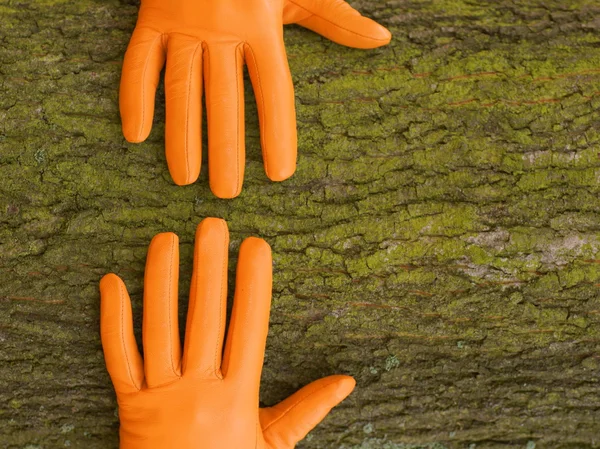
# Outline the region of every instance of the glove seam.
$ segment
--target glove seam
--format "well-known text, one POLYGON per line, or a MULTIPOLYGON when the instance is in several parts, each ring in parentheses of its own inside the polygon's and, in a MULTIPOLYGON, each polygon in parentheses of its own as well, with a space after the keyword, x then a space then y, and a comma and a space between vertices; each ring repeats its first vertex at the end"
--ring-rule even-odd
POLYGON ((255 449, 258 449, 259 438, 260 430, 260 422, 261 421, 257 420, 255 428, 256 433, 255 436, 255 449))
POLYGON ((155 32, 161 35, 167 34, 163 31, 161 31, 161 30, 151 26, 144 24, 144 25, 137 27, 136 25, 136 30, 139 29, 147 29, 155 32))
MULTIPOLYGON (((219 317, 218 338, 215 347, 214 360, 214 364, 213 371, 216 376, 221 379, 223 378, 222 374, 218 372, 219 368, 217 363, 217 359, 220 345, 219 343, 222 339, 221 334, 222 330, 223 316, 222 317, 223 309, 223 300, 224 286, 226 283, 225 279, 225 275, 227 270, 227 260, 228 256, 227 252, 228 246, 228 239, 225 239, 224 244, 224 253, 221 277, 221 290, 219 300, 219 317)), ((224 229, 226 236, 227 234, 227 228, 225 223, 221 222, 222 226, 224 229)))
POLYGON ((245 45, 245 48, 247 48, 252 58, 256 74, 256 78, 260 95, 260 107, 258 108, 260 117, 259 119, 261 146, 263 154, 263 161, 266 173, 269 178, 268 151, 265 139, 265 128, 266 128, 264 112, 264 98, 262 85, 260 75, 260 73, 254 52, 250 45, 245 45))
MULTIPOLYGON (((143 80, 142 85, 142 118, 139 129, 138 134, 137 140, 140 140, 144 130, 146 113, 146 75, 150 59, 152 55, 152 51, 149 52, 149 57, 146 58, 144 65, 144 71, 142 77, 143 80)), ((150 50, 152 50, 156 44, 157 40, 162 38, 163 34, 161 33, 156 36, 150 46, 150 50)))
POLYGON ((129 357, 127 349, 125 342, 124 331, 124 295, 123 286, 119 283, 119 291, 121 307, 121 315, 120 313, 121 321, 121 339, 126 361, 129 376, 132 384, 137 391, 140 391, 141 389, 136 383, 131 371, 131 365, 130 367, 129 357))
POLYGON ((236 157, 236 190, 234 196, 238 196, 241 191, 240 178, 240 141, 241 137, 240 130, 240 122, 245 119, 240 117, 240 108, 241 104, 240 97, 240 76, 239 69, 241 65, 238 60, 241 47, 246 43, 242 42, 237 45, 235 49, 236 71, 237 109, 237 137, 236 142, 237 146, 236 157))
POLYGON ((185 137, 185 148, 186 176, 186 181, 190 182, 189 181, 190 172, 189 153, 188 146, 189 148, 189 122, 190 116, 189 111, 191 86, 193 77, 193 67, 197 52, 202 42, 198 42, 195 47, 191 58, 190 67, 189 71, 190 77, 188 81, 188 85, 186 103, 186 114, 185 137))
POLYGON ((311 16, 298 22, 300 24, 314 16, 332 25, 337 28, 341 29, 355 35, 368 39, 375 41, 382 42, 386 42, 388 39, 380 39, 358 33, 333 22, 325 18, 324 17, 313 12, 301 5, 297 3, 292 0, 286 0, 311 14, 311 16))
MULTIPOLYGON (((172 271, 173 265, 174 243, 175 243, 173 238, 171 238, 171 249, 169 261, 171 262, 169 268, 169 282, 168 284, 171 288, 172 284, 172 271)), ((173 349, 173 345, 170 343, 169 347, 171 367, 174 375, 178 378, 180 378, 180 376, 177 372, 174 365, 173 349)), ((172 344, 172 317, 170 317, 169 321, 169 340, 172 344)), ((171 314, 172 302, 172 296, 170 291, 168 295, 169 299, 168 308, 169 312, 167 313, 171 314)))

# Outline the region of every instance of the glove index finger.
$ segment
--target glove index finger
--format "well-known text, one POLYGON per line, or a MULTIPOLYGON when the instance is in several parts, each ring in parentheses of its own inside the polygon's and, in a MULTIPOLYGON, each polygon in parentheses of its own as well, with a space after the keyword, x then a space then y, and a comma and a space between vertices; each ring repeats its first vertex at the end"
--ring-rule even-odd
POLYGON ((139 391, 142 387, 144 379, 143 361, 138 349, 133 331, 133 325, 131 305, 130 299, 123 281, 114 274, 108 274, 100 281, 101 303, 101 339, 107 368, 117 393, 130 393, 139 391))
POLYGON ((191 285, 185 340, 183 360, 183 374, 196 376, 204 379, 211 378, 222 378, 220 370, 221 366, 223 339, 225 330, 227 307, 227 281, 229 234, 226 222, 222 219, 212 218, 205 218, 197 228, 194 255, 194 262, 191 285))
POLYGON ((247 391, 258 394, 268 329, 271 299, 272 281, 272 260, 270 246, 262 239, 250 237, 243 242, 240 249, 237 267, 234 301, 222 365, 222 371, 225 378, 232 377, 242 380, 251 386, 247 391))

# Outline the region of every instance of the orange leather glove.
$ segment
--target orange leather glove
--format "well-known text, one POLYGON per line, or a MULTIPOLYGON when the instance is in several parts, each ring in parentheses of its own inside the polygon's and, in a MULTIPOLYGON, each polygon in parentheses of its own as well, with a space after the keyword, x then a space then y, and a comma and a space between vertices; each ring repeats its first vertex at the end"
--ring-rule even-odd
POLYGON ((201 161, 201 117, 202 85, 205 85, 209 139, 209 177, 211 189, 217 197, 232 198, 240 193, 244 176, 245 152, 243 64, 247 65, 254 89, 258 107, 264 164, 267 176, 274 181, 285 180, 295 172, 297 145, 293 87, 286 56, 283 37, 283 25, 289 23, 299 24, 343 45, 360 48, 373 48, 387 44, 391 38, 389 31, 371 20, 362 16, 343 0, 142 0, 137 24, 125 56, 120 91, 120 107, 125 138, 131 142, 143 142, 150 133, 153 118, 155 93, 161 70, 166 60, 165 88, 166 102, 166 155, 171 175, 176 185, 192 184, 199 177, 201 161))
POLYGON ((120 422, 120 448, 125 449, 291 449, 341 401, 354 389, 355 381, 349 376, 332 376, 312 383, 274 407, 259 409, 259 386, 266 342, 271 298, 272 264, 270 248, 263 239, 247 238, 240 247, 233 309, 224 352, 222 351, 227 309, 227 271, 229 237, 226 223, 221 219, 207 218, 197 228, 185 342, 182 356, 178 323, 178 237, 171 233, 159 234, 153 239, 148 252, 144 284, 143 337, 144 361, 138 350, 133 331, 131 303, 123 281, 115 274, 108 274, 101 280, 101 334, 106 363, 117 394, 120 422))

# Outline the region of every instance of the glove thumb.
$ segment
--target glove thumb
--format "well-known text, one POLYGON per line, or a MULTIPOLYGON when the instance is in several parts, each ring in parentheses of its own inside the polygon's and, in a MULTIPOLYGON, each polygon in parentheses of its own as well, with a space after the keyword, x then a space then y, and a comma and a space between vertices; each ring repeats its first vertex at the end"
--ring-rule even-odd
POLYGON ((265 440, 270 448, 285 449, 291 449, 311 431, 330 411, 334 407, 347 397, 353 390, 355 386, 355 380, 350 376, 335 375, 318 380, 308 385, 273 407, 261 409, 260 420, 265 440))
POLYGON ((391 33, 384 27, 372 20, 363 16, 345 1, 341 0, 285 0, 283 20, 284 24, 294 23, 309 29, 339 44, 350 47, 367 49, 379 47, 388 44, 391 39, 391 33))

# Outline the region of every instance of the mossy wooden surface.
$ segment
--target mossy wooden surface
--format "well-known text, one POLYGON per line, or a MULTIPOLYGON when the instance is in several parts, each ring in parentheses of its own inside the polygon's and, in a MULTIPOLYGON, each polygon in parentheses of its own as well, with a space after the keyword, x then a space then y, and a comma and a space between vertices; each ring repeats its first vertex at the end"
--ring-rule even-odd
POLYGON ((371 51, 345 49, 298 27, 287 28, 286 41, 296 88, 300 153, 297 174, 285 183, 269 183, 263 172, 253 94, 247 85, 248 165, 242 196, 232 201, 215 199, 208 190, 206 163, 198 183, 182 188, 171 183, 164 157, 164 102, 160 90, 154 129, 146 144, 127 144, 121 136, 118 108, 118 87, 122 57, 135 22, 137 4, 130 0, 0 0, 0 447, 8 449, 118 448, 115 396, 104 366, 99 337, 99 278, 111 270, 125 278, 140 318, 144 258, 150 238, 159 231, 176 231, 182 242, 181 309, 184 314, 195 225, 205 216, 225 217, 231 229, 233 259, 242 238, 255 234, 268 240, 274 250, 275 290, 262 394, 263 403, 272 404, 307 382, 332 373, 349 373, 358 379, 358 390, 301 444, 302 448, 368 449, 449 448, 587 448, 600 447, 600 7, 595 0, 357 0, 352 3, 393 30, 391 46, 371 51))

